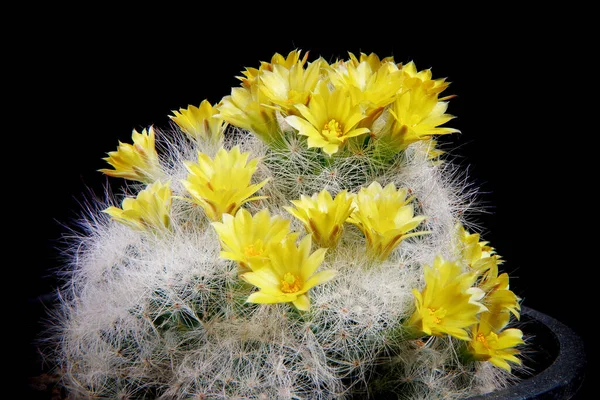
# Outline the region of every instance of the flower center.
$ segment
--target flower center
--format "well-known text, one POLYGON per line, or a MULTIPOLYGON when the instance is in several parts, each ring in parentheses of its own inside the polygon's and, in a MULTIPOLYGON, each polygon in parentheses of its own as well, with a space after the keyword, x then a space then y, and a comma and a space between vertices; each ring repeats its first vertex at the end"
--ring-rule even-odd
POLYGON ((324 136, 334 136, 339 137, 343 135, 341 124, 334 119, 331 119, 330 121, 325 124, 323 128, 323 132, 324 136))
POLYGON ((484 347, 489 349, 489 345, 484 334, 482 333, 478 333, 476 337, 476 340, 481 343, 484 347))
POLYGON ((256 257, 262 255, 263 251, 263 246, 259 244, 250 244, 244 248, 244 252, 247 257, 256 257))
POLYGON ((298 277, 288 272, 283 277, 281 284, 281 291, 285 293, 293 293, 297 292, 301 289, 302 283, 298 277))
POLYGON ((446 314, 446 310, 442 308, 441 308, 437 310, 432 308, 428 308, 429 314, 435 324, 440 324, 442 323, 442 319, 446 314))

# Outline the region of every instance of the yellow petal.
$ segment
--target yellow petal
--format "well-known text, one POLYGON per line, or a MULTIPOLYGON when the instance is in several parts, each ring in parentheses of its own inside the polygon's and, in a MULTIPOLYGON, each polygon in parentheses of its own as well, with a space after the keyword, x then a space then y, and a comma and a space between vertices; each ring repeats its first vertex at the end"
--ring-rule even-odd
POLYGON ((262 292, 263 291, 270 294, 283 294, 280 290, 281 278, 274 273, 270 268, 262 268, 255 271, 245 273, 240 275, 240 277, 249 283, 260 288, 262 292))
POLYGON ((300 272, 303 280, 306 281, 313 275, 318 268, 324 261, 325 254, 327 250, 326 248, 319 248, 312 253, 304 263, 300 272))
POLYGON ((273 304, 283 302, 281 296, 270 294, 265 293, 260 291, 250 294, 246 301, 250 303, 267 304, 273 304))
POLYGON ((299 134, 306 136, 315 138, 320 136, 319 131, 308 121, 297 116, 289 116, 284 119, 288 124, 297 130, 299 134))
POLYGON ((310 301, 307 295, 303 294, 298 296, 296 300, 292 301, 292 303, 298 310, 305 311, 309 311, 310 309, 310 301))
MULTIPOLYGON (((489 359, 489 362, 498 367, 505 370, 510 373, 511 371, 511 367, 508 363, 508 362, 503 359, 497 357, 493 357, 489 359)), ((519 359, 516 360, 520 363, 519 359)))
POLYGON ((303 287, 303 291, 306 291, 315 286, 327 282, 332 279, 337 275, 337 271, 333 270, 325 270, 317 273, 306 280, 303 287))
POLYGON ((507 348, 511 348, 524 343, 522 338, 523 334, 520 329, 510 328, 511 329, 506 329, 502 331, 499 335, 498 340, 498 348, 504 349, 507 348))

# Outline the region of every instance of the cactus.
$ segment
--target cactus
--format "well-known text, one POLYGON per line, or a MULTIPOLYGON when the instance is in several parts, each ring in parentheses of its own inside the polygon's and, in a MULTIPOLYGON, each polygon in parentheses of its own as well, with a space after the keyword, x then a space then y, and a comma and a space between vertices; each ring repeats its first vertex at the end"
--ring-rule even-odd
MULTIPOLYGON (((445 111, 452 96, 440 97, 449 84, 443 79, 432 79, 430 70, 418 72, 413 63, 396 64, 393 59, 363 54, 330 64, 321 58, 311 62, 297 50, 286 57, 276 54, 271 61, 243 71, 240 86, 213 107, 208 103, 175 113, 171 127, 150 129, 158 149, 152 173, 143 175, 143 184, 129 185, 119 197, 93 201, 68 243, 71 257, 52 328, 50 355, 62 372, 63 384, 76 398, 319 399, 363 398, 389 392, 406 399, 458 399, 503 387, 515 379, 510 367, 519 367, 518 346, 523 344, 519 329, 506 328, 519 313, 519 298, 508 289, 508 276, 497 272, 502 260, 478 234, 467 232, 477 193, 459 167, 439 149, 437 137, 457 130, 442 126, 453 118, 445 111), (152 188, 169 183, 170 197, 152 205, 152 188), (135 213, 118 207, 123 197, 128 208, 135 203, 135 213), (494 327, 477 328, 483 319, 494 327), (269 232, 267 223, 279 224, 269 232)), ((124 172, 116 162, 107 175, 125 177, 146 159, 130 157, 124 172)), ((120 149, 141 152, 135 145, 120 145, 120 149)))

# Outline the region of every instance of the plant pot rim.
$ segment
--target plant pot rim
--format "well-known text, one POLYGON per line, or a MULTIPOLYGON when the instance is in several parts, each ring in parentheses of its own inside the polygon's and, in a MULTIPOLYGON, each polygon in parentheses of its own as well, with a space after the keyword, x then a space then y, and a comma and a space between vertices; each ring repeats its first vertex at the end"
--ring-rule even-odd
MULTIPOLYGON (((555 357, 549 366, 536 374, 504 389, 468 398, 468 400, 508 400, 551 399, 569 399, 577 393, 583 382, 587 362, 582 339, 570 328, 552 317, 528 307, 523 306, 521 312, 522 318, 536 324, 541 328, 538 334, 543 342, 550 341, 550 346, 557 349, 555 357)), ((525 333, 528 333, 525 326, 525 333)))

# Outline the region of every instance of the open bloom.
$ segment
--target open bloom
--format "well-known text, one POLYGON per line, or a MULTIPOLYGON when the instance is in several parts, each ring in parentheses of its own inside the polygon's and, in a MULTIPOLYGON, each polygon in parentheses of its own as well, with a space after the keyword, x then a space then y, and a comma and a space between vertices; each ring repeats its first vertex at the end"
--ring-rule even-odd
POLYGON ((509 372, 511 371, 511 367, 510 363, 521 365, 521 360, 516 356, 520 353, 516 347, 524 343, 522 338, 523 334, 521 330, 512 328, 504 329, 508 322, 508 314, 496 314, 492 312, 484 312, 481 315, 479 324, 475 325, 472 329, 473 340, 469 341, 468 352, 472 359, 479 361, 488 361, 494 365, 509 372))
POLYGON ((310 254, 311 238, 308 234, 302 239, 296 248, 295 237, 291 237, 281 243, 270 245, 269 253, 270 265, 241 275, 243 279, 260 289, 249 296, 247 301, 253 303, 269 304, 290 302, 300 310, 307 311, 310 307, 310 301, 307 292, 313 287, 331 280, 337 272, 333 270, 316 271, 323 262, 326 249, 321 248, 310 254))
POLYGON ((285 57, 277 53, 272 57, 271 62, 262 62, 259 68, 246 68, 242 77, 238 77, 242 83, 242 87, 233 88, 229 96, 225 96, 217 106, 218 112, 215 116, 224 120, 238 128, 245 129, 257 135, 266 143, 271 143, 280 139, 281 134, 276 114, 276 108, 273 104, 281 103, 286 104, 290 101, 304 101, 302 92, 311 87, 312 83, 312 72, 304 71, 303 67, 308 57, 308 53, 300 60, 300 50, 293 50, 285 57), (262 79, 263 75, 269 72, 273 73, 262 79), (294 72, 290 71, 294 68, 294 72))
POLYGON ((507 314, 512 313, 517 319, 520 318, 520 299, 513 291, 508 288, 508 275, 503 272, 495 281, 495 287, 491 290, 487 292, 482 302, 491 310, 495 310, 495 312, 499 313, 503 312, 507 314))
POLYGON ((104 158, 115 170, 101 169, 100 171, 110 176, 139 181, 145 183, 151 183, 161 178, 162 172, 159 161, 158 155, 155 148, 155 133, 153 127, 150 127, 148 131, 145 128, 140 134, 134 129, 132 135, 133 144, 123 143, 119 142, 118 151, 109 152, 107 158, 104 158))
POLYGON ((394 184, 390 183, 384 188, 377 182, 373 182, 366 188, 361 188, 355 199, 356 208, 347 221, 356 225, 364 233, 368 248, 374 256, 382 260, 388 257, 392 250, 406 238, 429 233, 428 231, 409 232, 415 229, 426 217, 422 216, 414 216, 414 209, 411 203, 412 198, 407 198, 407 189, 401 188, 397 190, 394 184))
POLYGON ((213 222, 212 224, 218 234, 223 250, 220 255, 222 258, 237 261, 242 271, 255 270, 268 264, 269 249, 271 244, 280 242, 290 234, 290 221, 279 216, 271 216, 268 209, 264 209, 252 216, 245 208, 240 208, 234 216, 227 214, 223 214, 223 222, 213 222))
POLYGON ((375 119, 380 115, 384 108, 395 100, 397 93, 401 88, 403 75, 391 58, 386 58, 382 63, 377 56, 361 54, 360 61, 352 54, 349 62, 340 62, 333 64, 329 70, 329 78, 334 86, 347 89, 351 96, 353 104, 360 104, 368 117, 360 125, 370 127, 375 119))
POLYGON ((478 278, 477 286, 485 292, 485 296, 483 302, 490 310, 496 313, 512 313, 516 318, 520 318, 520 299, 509 288, 509 277, 507 273, 499 274, 499 266, 502 262, 500 256, 496 254, 493 248, 489 245, 487 241, 480 241, 480 234, 470 234, 460 223, 457 228, 459 242, 458 245, 460 255, 463 262, 468 265, 478 278))
POLYGON ((271 62, 261 61, 259 68, 250 67, 246 67, 244 71, 242 71, 242 76, 237 77, 242 83, 242 87, 249 88, 256 84, 256 82, 261 74, 266 71, 273 71, 275 65, 280 65, 289 70, 296 64, 304 65, 308 58, 308 52, 305 53, 302 59, 300 57, 302 51, 297 49, 290 51, 286 57, 276 52, 271 58, 271 62))
POLYGON ((192 201, 202 207, 210 220, 219 222, 223 214, 235 214, 241 205, 249 201, 260 199, 265 196, 250 197, 267 183, 268 179, 256 184, 251 184, 251 179, 257 167, 258 159, 248 161, 249 153, 240 153, 239 147, 236 146, 229 152, 222 148, 218 151, 213 160, 205 154, 198 153, 198 163, 186 162, 186 166, 189 172, 187 179, 182 181, 184 186, 192 197, 192 201))
POLYGON ((312 235, 313 240, 323 247, 335 247, 343 231, 343 224, 349 216, 353 209, 352 205, 353 197, 348 194, 346 190, 336 194, 335 201, 327 190, 322 190, 319 194, 315 193, 310 197, 302 195, 300 200, 291 200, 296 208, 288 207, 284 208, 303 223, 307 232, 312 235))
POLYGON ((279 126, 276 119, 275 110, 265 105, 268 101, 256 85, 246 88, 244 87, 232 88, 230 96, 225 96, 217 106, 218 113, 214 116, 221 119, 239 128, 247 130, 258 136, 268 144, 279 138, 280 134, 279 126))
POLYGON ((222 139, 224 130, 226 123, 220 119, 213 116, 218 112, 207 100, 203 100, 198 108, 191 105, 186 109, 181 109, 179 111, 173 111, 174 115, 170 117, 182 130, 192 138, 196 140, 200 138, 214 142, 218 142, 222 139))
POLYGON ((400 94, 391 106, 389 111, 393 118, 390 132, 382 138, 393 147, 402 150, 412 143, 422 140, 429 140, 434 135, 441 135, 453 133, 459 131, 457 129, 439 126, 454 118, 451 114, 445 114, 449 103, 438 101, 437 94, 428 93, 425 85, 417 85, 417 86, 400 94))
POLYGON ((299 61, 288 68, 280 64, 276 64, 272 65, 272 70, 265 70, 259 76, 260 83, 259 88, 268 100, 279 108, 286 114, 296 112, 294 105, 299 104, 307 104, 319 78, 319 74, 320 66, 323 60, 319 59, 312 63, 309 63, 308 67, 304 70, 304 61, 299 61))
MULTIPOLYGON (((418 71, 414 62, 412 61, 401 66, 401 69, 403 77, 403 88, 408 89, 414 88, 420 85, 428 95, 438 95, 448 87, 450 83, 446 82, 446 78, 432 79, 432 73, 430 69, 418 71)), ((446 100, 455 96, 447 96, 439 100, 446 100)))
POLYGON ((358 123, 366 116, 358 105, 353 105, 348 90, 341 88, 334 89, 331 93, 325 81, 321 81, 307 106, 297 103, 296 108, 301 116, 292 115, 285 118, 286 122, 297 130, 299 134, 307 137, 308 148, 317 147, 322 148, 324 152, 330 155, 339 151, 340 147, 350 138, 362 135, 369 132, 368 128, 357 127, 358 123))
POLYGON ((520 299, 514 292, 509 289, 509 277, 507 273, 498 274, 498 263, 495 255, 482 260, 490 260, 484 264, 486 269, 475 272, 481 275, 477 286, 485 292, 485 296, 483 302, 489 310, 496 314, 507 313, 512 313, 516 318, 520 318, 520 299))
POLYGON ((472 272, 463 272, 461 267, 457 264, 437 257, 434 262, 433 267, 425 266, 424 271, 424 277, 426 285, 422 292, 413 289, 416 309, 406 324, 427 335, 441 336, 447 334, 462 340, 470 340, 467 329, 478 322, 478 314, 488 309, 480 301, 484 295, 483 290, 474 286, 476 275, 472 272))
POLYGON ((493 255, 494 249, 490 246, 489 246, 487 241, 480 241, 480 235, 476 233, 470 234, 461 223, 456 226, 457 231, 459 251, 461 257, 467 265, 474 269, 478 270, 484 268, 482 264, 486 262, 481 260, 488 258, 493 255))
POLYGON ((122 203, 122 208, 111 206, 103 211, 111 216, 114 220, 124 224, 136 230, 160 230, 167 231, 171 229, 171 220, 170 216, 172 199, 172 192, 169 183, 163 184, 160 182, 156 182, 145 189, 139 192, 136 198, 125 198, 122 203))

